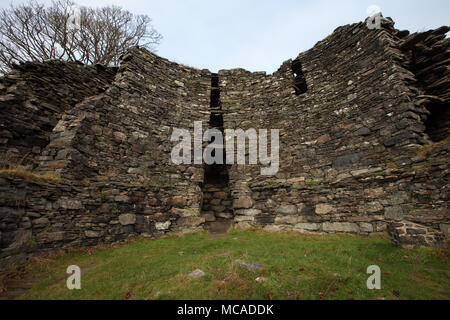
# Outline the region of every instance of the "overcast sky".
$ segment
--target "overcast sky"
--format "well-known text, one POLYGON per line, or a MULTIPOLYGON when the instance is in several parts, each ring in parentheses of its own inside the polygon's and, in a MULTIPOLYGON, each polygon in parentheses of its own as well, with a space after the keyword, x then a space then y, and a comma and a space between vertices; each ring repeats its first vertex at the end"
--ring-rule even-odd
MULTIPOLYGON (((171 60, 198 68, 206 68, 214 72, 220 70, 240 67, 252 71, 266 71, 270 73, 278 69, 283 61, 295 57, 301 52, 313 47, 315 43, 323 39, 339 26, 362 21, 368 16, 367 9, 370 5, 378 5, 385 17, 393 17, 398 29, 407 29, 411 31, 424 31, 444 25, 450 25, 450 0, 344 0, 340 1, 322 0, 303 1, 299 0, 227 0, 223 1, 211 0, 76 0, 76 4, 90 6, 118 5, 136 14, 148 14, 153 20, 153 25, 164 37, 156 54, 171 60)), ((0 7, 7 7, 11 0, 0 0, 0 7)), ((14 5, 25 1, 13 0, 14 5)), ((51 3, 51 0, 40 0, 40 2, 51 3)))

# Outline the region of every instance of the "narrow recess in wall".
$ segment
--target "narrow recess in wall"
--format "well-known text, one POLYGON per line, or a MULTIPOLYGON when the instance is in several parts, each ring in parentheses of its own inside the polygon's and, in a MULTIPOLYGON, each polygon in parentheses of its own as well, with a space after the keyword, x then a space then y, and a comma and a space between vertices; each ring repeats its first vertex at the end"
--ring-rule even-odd
MULTIPOLYGON (((205 171, 203 191, 203 198, 202 213, 207 221, 206 228, 213 232, 223 232, 227 230, 231 224, 231 220, 233 217, 231 194, 229 188, 229 178, 227 165, 225 163, 225 151, 224 153, 223 164, 219 164, 205 165, 205 171)), ((217 74, 212 74, 211 80, 210 115, 209 127, 217 129, 224 134, 224 127, 223 112, 221 108, 220 97, 219 78, 217 74)))
POLYGON ((438 142, 443 140, 448 137, 448 129, 450 126, 450 109, 447 104, 439 101, 435 101, 428 104, 427 108, 430 114, 425 122, 426 127, 425 131, 433 142, 438 142))
POLYGON ((304 76, 302 68, 302 63, 298 60, 297 59, 292 62, 291 67, 292 71, 294 75, 293 82, 293 86, 295 90, 295 94, 298 95, 305 93, 308 89, 305 76, 304 76))

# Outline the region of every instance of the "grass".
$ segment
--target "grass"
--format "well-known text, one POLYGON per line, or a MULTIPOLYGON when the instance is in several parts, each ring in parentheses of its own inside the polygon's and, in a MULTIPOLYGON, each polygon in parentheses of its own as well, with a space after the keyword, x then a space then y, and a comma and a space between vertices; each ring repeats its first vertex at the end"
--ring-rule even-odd
POLYGON ((413 153, 417 155, 423 156, 427 156, 430 152, 434 151, 434 150, 447 145, 450 143, 450 136, 445 139, 441 141, 432 143, 424 146, 414 151, 413 153))
POLYGON ((32 263, 26 267, 25 279, 46 277, 23 295, 22 299, 321 299, 450 299, 450 258, 448 252, 431 248, 412 250, 405 250, 393 247, 385 236, 364 237, 345 235, 303 235, 296 233, 271 233, 260 231, 232 231, 224 238, 211 238, 206 232, 154 240, 140 239, 125 245, 110 248, 102 247, 84 249, 51 257, 32 263), (69 265, 78 265, 81 269, 81 290, 67 290, 66 285, 66 270, 69 265), (368 275, 366 271, 369 265, 378 265, 381 269, 381 290, 368 290, 366 286, 368 275), (237 264, 237 259, 265 264, 265 269, 252 274, 237 264), (208 275, 199 279, 190 279, 187 275, 196 269, 202 269, 208 275), (266 277, 266 282, 254 281, 258 277, 266 277))
POLYGON ((49 173, 41 174, 37 173, 18 167, 16 168, 4 169, 0 169, 0 175, 3 175, 12 176, 24 179, 26 181, 34 181, 55 182, 61 182, 61 179, 62 180, 60 175, 55 173, 49 173))

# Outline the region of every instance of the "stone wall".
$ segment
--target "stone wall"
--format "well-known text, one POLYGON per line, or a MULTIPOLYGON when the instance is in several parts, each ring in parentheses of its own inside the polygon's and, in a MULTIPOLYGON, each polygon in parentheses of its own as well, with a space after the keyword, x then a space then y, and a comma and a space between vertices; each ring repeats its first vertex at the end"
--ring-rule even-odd
POLYGON ((230 188, 234 197, 235 221, 237 227, 261 226, 271 230, 293 229, 308 232, 337 232, 366 233, 385 231, 389 221, 408 218, 438 229, 449 224, 448 197, 448 141, 433 155, 417 156, 422 145, 430 143, 424 122, 429 113, 422 99, 424 93, 413 73, 407 68, 411 62, 410 57, 402 48, 407 33, 394 30, 392 20, 384 19, 382 30, 370 30, 362 23, 340 27, 330 36, 296 58, 294 62, 302 62, 302 75, 306 80, 306 92, 302 93, 294 87, 293 61, 286 61, 272 76, 264 73, 251 73, 241 69, 220 71, 221 102, 224 113, 225 128, 255 128, 280 129, 280 170, 275 177, 261 177, 260 166, 247 166, 233 165, 230 171, 230 188))
POLYGON ((168 233, 201 230, 217 220, 231 218, 236 228, 261 227, 270 230, 293 230, 330 233, 344 232, 366 234, 386 231, 389 225, 394 245, 427 244, 448 234, 450 223, 449 206, 449 151, 448 126, 437 123, 431 139, 426 121, 438 101, 448 99, 448 74, 442 71, 449 42, 442 39, 442 30, 419 36, 396 30, 391 20, 384 18, 382 30, 369 30, 363 22, 341 27, 313 48, 286 62, 273 74, 253 73, 240 69, 219 71, 218 77, 207 70, 200 70, 171 62, 142 49, 133 48, 123 56, 119 70, 60 63, 37 64, 43 74, 41 84, 35 76, 23 81, 29 67, 3 78, 1 103, 8 105, 1 129, 10 132, 2 137, 5 153, 12 147, 23 153, 34 149, 36 173, 31 175, 19 170, 0 170, 0 247, 7 253, 109 243, 137 236, 160 236, 168 233), (177 142, 170 139, 174 128, 193 130, 194 121, 203 121, 203 131, 210 127, 225 129, 280 129, 280 169, 275 176, 262 176, 258 165, 205 166, 200 164, 173 165, 170 152, 177 142), (26 113, 12 111, 13 100, 29 107, 32 94, 21 97, 19 88, 26 88, 28 81, 40 107, 24 109, 26 113), (423 241, 399 235, 406 224, 414 224, 414 230, 425 230, 430 237, 423 241), (60 80, 58 74, 40 68, 55 70, 77 69, 60 80), (49 105, 56 106, 45 119, 34 120, 49 105), (26 122, 29 129, 16 130, 18 124, 26 122), (426 53, 416 53, 421 44, 424 40, 426 53), (436 59, 430 57, 429 49, 440 53, 436 59), (433 77, 422 77, 429 67, 433 77))
POLYGON ((93 96, 105 91, 114 78, 116 70, 115 68, 106 68, 100 65, 89 67, 76 63, 66 63, 59 61, 51 61, 44 63, 25 63, 17 66, 8 74, 0 79, 0 152, 2 156, 0 160, 0 166, 20 163, 25 165, 32 164, 35 158, 49 142, 50 133, 64 113, 89 96, 93 96))
POLYGON ((205 184, 203 191, 203 199, 202 214, 207 222, 212 222, 218 219, 232 219, 233 217, 232 201, 229 192, 228 186, 224 185, 219 185, 205 184))
POLYGON ((111 242, 139 235, 160 236, 169 231, 178 231, 182 232, 201 229, 206 218, 200 216, 202 201, 201 189, 204 174, 202 165, 175 165, 171 163, 171 149, 175 143, 170 140, 173 128, 191 129, 195 120, 204 121, 206 127, 209 118, 210 72, 176 64, 141 49, 134 48, 125 56, 114 80, 104 93, 87 98, 65 113, 52 131, 50 142, 38 157, 37 178, 55 174, 61 176, 61 181, 44 184, 24 181, 21 177, 12 179, 6 175, 2 181, 1 206, 3 223, 0 227, 3 248, 14 248, 23 241, 23 234, 32 238, 38 249, 111 242), (29 201, 17 211, 9 200, 11 191, 24 195, 29 201))
POLYGON ((420 103, 425 106, 429 113, 426 118, 424 117, 426 128, 426 132, 433 141, 439 141, 448 137, 448 129, 450 126, 450 108, 448 108, 450 101, 449 70, 450 64, 450 54, 448 50, 450 43, 450 39, 446 38, 446 34, 450 29, 450 27, 446 26, 435 30, 431 30, 426 32, 413 34, 407 37, 400 48, 409 58, 406 67, 414 73, 417 80, 417 85, 424 94, 420 98, 420 103))
POLYGON ((388 228, 389 235, 392 243, 396 246, 401 247, 405 249, 410 249, 418 247, 430 246, 441 247, 446 247, 445 237, 442 233, 438 232, 434 229, 425 227, 424 226, 409 222, 401 222, 395 222, 390 224, 388 228))

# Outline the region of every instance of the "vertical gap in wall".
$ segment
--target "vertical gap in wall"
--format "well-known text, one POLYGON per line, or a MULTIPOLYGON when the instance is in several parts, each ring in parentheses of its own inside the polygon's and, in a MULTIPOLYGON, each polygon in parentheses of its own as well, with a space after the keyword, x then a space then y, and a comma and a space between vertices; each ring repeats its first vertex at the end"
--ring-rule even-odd
POLYGON ((295 90, 295 94, 298 95, 302 94, 307 92, 308 89, 305 75, 303 73, 303 67, 301 62, 297 59, 293 61, 292 60, 291 69, 294 75, 293 80, 293 86, 295 90))
MULTIPOLYGON (((219 164, 205 165, 205 172, 203 192, 203 197, 202 214, 206 220, 206 227, 211 233, 216 234, 225 233, 231 225, 232 220, 234 216, 233 213, 231 195, 229 187, 229 179, 228 170, 225 159, 225 150, 223 150, 223 164, 219 164)), ((210 114, 209 128, 219 129, 224 135, 224 126, 223 113, 220 101, 220 96, 219 79, 218 74, 212 74, 211 79, 210 114)))
POLYGON ((430 101, 426 107, 430 113, 425 123, 426 128, 425 131, 433 142, 439 142, 444 140, 448 138, 448 134, 450 126, 450 109, 445 102, 437 101, 430 101))

